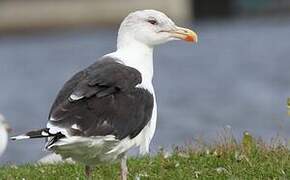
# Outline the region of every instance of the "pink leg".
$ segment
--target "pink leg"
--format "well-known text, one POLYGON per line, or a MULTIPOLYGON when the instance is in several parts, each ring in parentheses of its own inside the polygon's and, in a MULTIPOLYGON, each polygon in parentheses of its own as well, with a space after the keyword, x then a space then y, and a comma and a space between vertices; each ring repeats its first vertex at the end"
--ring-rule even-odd
POLYGON ((127 157, 125 154, 121 159, 121 180, 127 180, 128 171, 127 162, 127 157))

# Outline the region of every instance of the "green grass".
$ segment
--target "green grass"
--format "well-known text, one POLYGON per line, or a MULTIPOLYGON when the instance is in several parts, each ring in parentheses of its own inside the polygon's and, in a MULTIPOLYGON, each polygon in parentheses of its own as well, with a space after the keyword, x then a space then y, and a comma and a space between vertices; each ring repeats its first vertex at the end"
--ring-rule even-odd
MULTIPOLYGON (((279 143, 268 145, 245 135, 240 144, 232 138, 224 139, 213 145, 193 145, 189 145, 184 148, 174 148, 173 153, 169 155, 161 151, 157 155, 150 157, 137 157, 129 158, 128 165, 130 173, 128 178, 135 180, 137 176, 141 179, 157 179, 172 180, 212 179, 286 179, 290 179, 290 152, 286 146, 279 143)), ((5 166, 0 168, 0 179, 17 179, 21 180, 38 179, 85 179, 83 173, 83 166, 79 164, 74 165, 70 164, 60 164, 58 165, 33 165, 11 166, 5 166)), ((119 175, 119 164, 113 164, 111 165, 97 166, 93 175, 95 179, 118 179, 119 175)))

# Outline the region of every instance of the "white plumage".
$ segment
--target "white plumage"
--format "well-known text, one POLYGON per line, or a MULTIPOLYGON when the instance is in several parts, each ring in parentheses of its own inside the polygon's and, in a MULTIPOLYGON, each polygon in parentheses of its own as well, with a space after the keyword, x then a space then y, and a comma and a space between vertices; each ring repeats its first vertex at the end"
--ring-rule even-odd
POLYGON ((8 141, 8 132, 10 129, 10 128, 7 122, 2 114, 0 114, 0 158, 1 156, 4 152, 6 149, 8 141))

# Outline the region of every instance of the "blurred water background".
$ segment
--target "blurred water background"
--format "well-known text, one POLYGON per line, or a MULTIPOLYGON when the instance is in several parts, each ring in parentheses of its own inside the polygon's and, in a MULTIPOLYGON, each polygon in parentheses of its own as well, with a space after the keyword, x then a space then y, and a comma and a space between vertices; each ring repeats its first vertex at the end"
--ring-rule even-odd
MULTIPOLYGON (((244 16, 227 19, 206 19, 194 21, 188 21, 184 23, 199 33, 199 43, 195 45, 182 42, 172 42, 155 48, 155 75, 154 82, 158 105, 158 120, 156 133, 152 143, 151 149, 154 154, 160 146, 169 148, 175 145, 191 142, 200 137, 206 141, 211 142, 225 127, 230 128, 236 136, 240 137, 245 130, 268 141, 278 134, 286 138, 290 136, 290 123, 287 115, 286 100, 290 93, 290 43, 289 39, 290 25, 290 15, 275 15, 274 17, 268 16, 244 16)), ((65 82, 75 73, 93 63, 98 57, 115 50, 117 27, 113 26, 100 27, 74 28, 61 31, 54 31, 23 34, 0 35, 0 112, 4 113, 11 124, 15 133, 21 133, 31 129, 35 129, 45 126, 50 107, 57 93, 65 82)), ((1 158, 0 164, 21 163, 36 161, 46 154, 43 148, 43 140, 29 140, 9 143, 7 151, 1 158)))

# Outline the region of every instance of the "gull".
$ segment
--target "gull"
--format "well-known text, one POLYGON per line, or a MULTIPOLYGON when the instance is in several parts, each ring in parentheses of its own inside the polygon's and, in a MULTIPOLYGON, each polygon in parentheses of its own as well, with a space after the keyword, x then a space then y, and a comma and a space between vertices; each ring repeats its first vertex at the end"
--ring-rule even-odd
POLYGON ((117 50, 98 59, 95 63, 83 70, 77 73, 69 80, 64 85, 60 91, 50 111, 47 126, 41 129, 29 132, 12 138, 14 140, 36 138, 48 138, 45 148, 48 150, 60 155, 64 158, 71 158, 74 162, 79 162, 85 165, 85 175, 90 179, 92 175, 92 168, 98 164, 113 162, 120 159, 121 165, 121 179, 126 180, 128 175, 127 160, 126 152, 133 147, 139 147, 140 153, 145 154, 149 152, 149 146, 154 134, 156 128, 157 112, 157 105, 152 81, 153 77, 153 50, 155 46, 174 40, 182 40, 197 43, 197 34, 189 29, 179 27, 168 17, 164 13, 154 10, 140 10, 129 14, 123 21, 120 26, 118 33, 117 44, 117 50))

